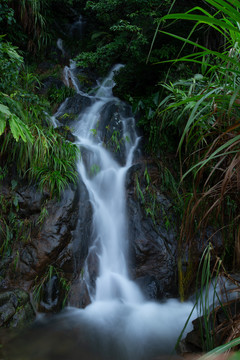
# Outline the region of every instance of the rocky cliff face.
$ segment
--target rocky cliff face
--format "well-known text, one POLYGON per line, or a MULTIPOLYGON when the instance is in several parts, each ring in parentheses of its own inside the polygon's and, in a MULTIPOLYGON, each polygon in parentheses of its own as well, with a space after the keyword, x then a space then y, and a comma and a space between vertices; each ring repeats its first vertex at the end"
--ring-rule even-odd
POLYGON ((177 219, 174 213, 173 206, 171 202, 166 196, 155 189, 155 192, 149 193, 144 173, 146 169, 146 162, 139 162, 129 170, 127 181, 127 201, 128 207, 129 229, 130 269, 133 277, 140 285, 147 298, 152 299, 160 299, 173 296, 177 296, 177 277, 176 264, 177 238, 178 234, 177 229, 177 219), (154 200, 154 207, 150 208, 153 204, 154 200))

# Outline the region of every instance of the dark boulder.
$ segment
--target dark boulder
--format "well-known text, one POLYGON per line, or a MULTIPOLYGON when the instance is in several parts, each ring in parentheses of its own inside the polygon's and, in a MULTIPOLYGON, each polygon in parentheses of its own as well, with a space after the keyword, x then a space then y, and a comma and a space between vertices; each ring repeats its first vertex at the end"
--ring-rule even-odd
POLYGON ((159 286, 159 282, 154 276, 146 275, 145 276, 139 277, 136 280, 137 283, 140 287, 146 299, 151 300, 158 299, 162 297, 163 297, 163 295, 159 286))
POLYGON ((49 198, 49 194, 44 192, 45 193, 41 193, 41 192, 37 190, 36 186, 24 186, 26 187, 19 188, 16 193, 19 209, 19 214, 23 217, 29 217, 33 215, 34 214, 38 214, 40 213, 43 206, 44 201, 48 199, 49 198))
POLYGON ((75 281, 80 275, 87 256, 89 244, 91 244, 91 233, 92 209, 89 199, 88 193, 83 183, 79 182, 79 189, 69 187, 63 192, 60 200, 56 199, 50 199, 48 194, 40 194, 34 186, 19 188, 14 196, 18 199, 18 214, 20 223, 27 223, 29 227, 27 236, 15 242, 12 248, 12 256, 4 258, 0 263, 0 272, 4 277, 4 281, 1 282, 1 286, 6 288, 10 286, 20 286, 26 290, 35 289, 39 290, 40 297, 37 301, 41 302, 39 309, 46 312, 53 311, 60 311, 62 304, 66 302, 66 296, 70 288, 70 284, 75 281), (43 212, 46 215, 41 219, 43 212))
POLYGON ((63 192, 61 201, 52 200, 47 203, 46 208, 48 215, 43 223, 41 228, 36 237, 31 239, 31 242, 26 244, 21 251, 18 266, 18 273, 17 277, 20 277, 19 281, 29 280, 33 280, 37 275, 45 272, 48 265, 54 262, 57 266, 58 261, 58 257, 73 239, 72 236, 72 232, 75 227, 77 219, 78 203, 76 192, 69 188, 63 192))
POLYGON ((68 304, 71 306, 79 308, 84 308, 91 303, 91 301, 86 283, 82 278, 78 279, 72 283, 70 292, 68 298, 68 304))
POLYGON ((65 125, 71 124, 77 117, 81 112, 91 105, 91 98, 78 94, 77 94, 72 97, 67 98, 65 102, 60 107, 58 111, 55 115, 58 121, 65 125))
POLYGON ((112 154, 116 161, 120 163, 121 165, 125 165, 126 161, 126 143, 133 140, 133 138, 135 135, 135 130, 133 126, 133 121, 132 114, 130 106, 124 103, 119 101, 118 99, 114 99, 103 106, 100 113, 100 118, 97 127, 96 131, 97 135, 104 143, 106 147, 112 154), (126 125, 127 131, 123 126, 123 118, 126 125))
POLYGON ((101 111, 101 116, 98 124, 97 133, 100 138, 105 144, 106 148, 114 155, 112 156, 124 166, 125 160, 125 148, 123 136, 123 126, 121 118, 120 105, 114 101, 113 101, 104 105, 101 111))

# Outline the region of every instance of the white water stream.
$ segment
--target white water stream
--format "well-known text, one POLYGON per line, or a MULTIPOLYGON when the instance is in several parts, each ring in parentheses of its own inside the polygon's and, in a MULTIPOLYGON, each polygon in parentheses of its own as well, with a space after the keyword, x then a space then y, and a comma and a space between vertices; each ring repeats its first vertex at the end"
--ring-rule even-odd
POLYGON ((140 292, 134 282, 129 281, 126 260, 127 230, 125 195, 125 179, 127 170, 131 166, 134 151, 138 143, 138 139, 135 133, 130 133, 129 125, 132 124, 133 119, 120 119, 124 124, 123 139, 128 139, 125 144, 126 148, 126 153, 125 166, 120 166, 113 158, 110 152, 106 150, 104 145, 97 134, 97 126, 101 110, 107 103, 118 100, 112 96, 113 78, 114 71, 118 70, 122 65, 118 65, 111 72, 99 88, 93 101, 93 105, 84 112, 79 120, 74 133, 77 137, 80 148, 88 152, 88 159, 84 162, 80 159, 78 166, 79 173, 88 190, 89 195, 93 210, 93 226, 95 237, 93 245, 99 246, 99 261, 100 267, 99 275, 96 282, 96 291, 94 296, 92 297, 93 301, 114 300, 117 298, 124 302, 139 302, 143 300, 140 292))

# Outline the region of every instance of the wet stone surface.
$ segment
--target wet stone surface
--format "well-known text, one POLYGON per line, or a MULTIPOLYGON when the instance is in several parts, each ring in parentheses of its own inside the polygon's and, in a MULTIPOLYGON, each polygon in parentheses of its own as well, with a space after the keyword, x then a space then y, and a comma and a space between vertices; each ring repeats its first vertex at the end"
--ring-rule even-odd
POLYGON ((4 290, 0 291, 0 326, 16 328, 14 327, 22 328, 32 323, 35 318, 35 312, 31 303, 28 293, 20 289, 10 289, 8 290, 4 290))

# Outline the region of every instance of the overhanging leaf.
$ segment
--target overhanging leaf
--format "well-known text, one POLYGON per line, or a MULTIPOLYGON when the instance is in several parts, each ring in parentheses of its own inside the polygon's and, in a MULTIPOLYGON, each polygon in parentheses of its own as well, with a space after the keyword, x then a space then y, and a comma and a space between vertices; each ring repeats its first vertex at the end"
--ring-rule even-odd
POLYGON ((24 124, 24 122, 14 114, 11 114, 11 116, 9 119, 9 123, 12 134, 15 140, 18 141, 20 137, 24 142, 30 141, 28 142, 33 143, 33 137, 30 130, 26 124, 24 124))

